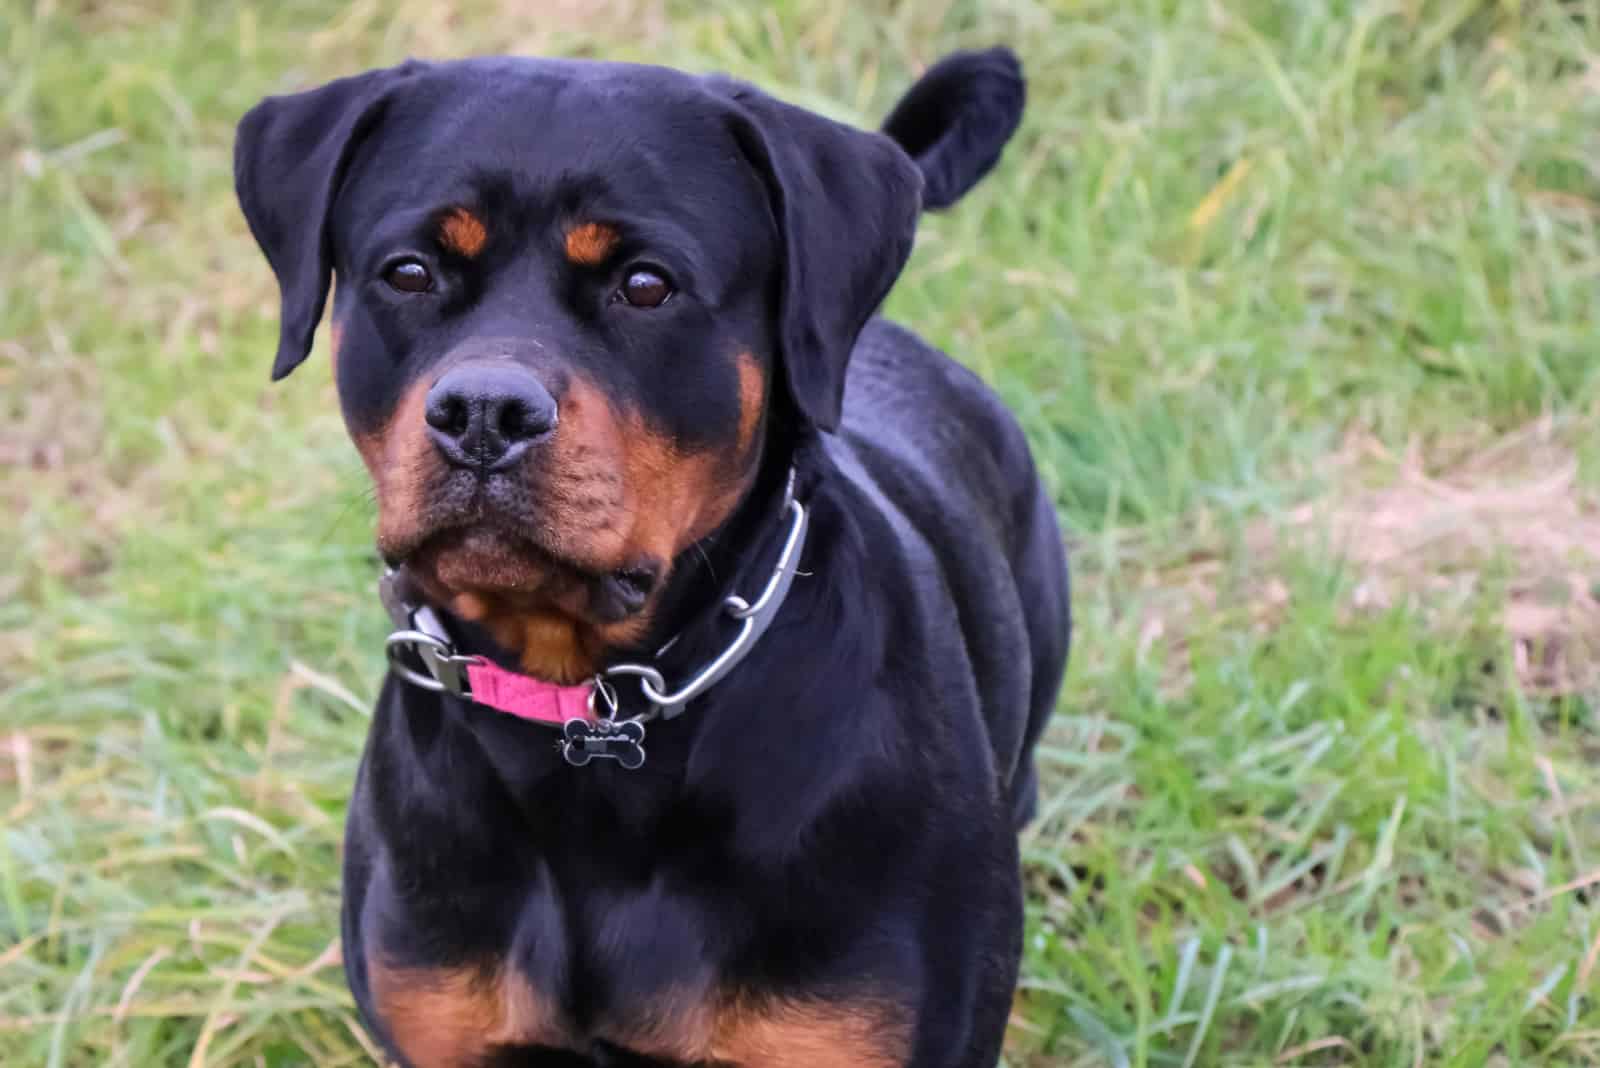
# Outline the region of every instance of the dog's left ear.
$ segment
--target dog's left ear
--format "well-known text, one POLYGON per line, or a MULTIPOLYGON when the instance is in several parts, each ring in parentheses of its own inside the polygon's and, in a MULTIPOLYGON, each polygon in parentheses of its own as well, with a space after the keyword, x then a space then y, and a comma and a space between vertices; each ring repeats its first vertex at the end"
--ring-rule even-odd
POLYGON ((336 80, 319 88, 297 94, 266 98, 241 119, 236 135, 234 169, 237 197, 251 230, 279 281, 281 300, 280 341, 272 371, 273 381, 283 378, 308 357, 330 287, 332 265, 326 221, 354 148, 378 121, 394 88, 423 65, 412 62, 336 80))
POLYGON ((860 331, 887 294, 910 253, 921 204, 922 172, 890 137, 853 128, 777 100, 743 83, 715 76, 707 81, 712 90, 732 102, 734 132, 748 160, 764 181, 781 243, 779 343, 788 390, 800 414, 821 431, 836 430, 840 419, 849 353, 860 331))

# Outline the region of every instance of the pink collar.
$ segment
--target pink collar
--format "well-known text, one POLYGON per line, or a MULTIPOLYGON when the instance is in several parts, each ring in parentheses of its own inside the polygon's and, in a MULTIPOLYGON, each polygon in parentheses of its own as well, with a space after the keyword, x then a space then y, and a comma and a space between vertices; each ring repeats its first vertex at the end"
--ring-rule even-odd
POLYGON ((414 628, 394 631, 387 643, 391 671, 401 679, 426 690, 443 692, 526 721, 561 730, 560 750, 568 765, 585 766, 597 756, 616 760, 624 769, 633 770, 644 764, 644 716, 616 720, 617 704, 615 690, 601 675, 578 685, 561 685, 505 669, 482 657, 456 654, 436 614, 426 605, 411 606, 398 599, 398 574, 389 571, 379 585, 386 603, 414 628), (416 671, 401 658, 404 649, 411 649, 426 668, 426 674, 416 671), (610 715, 596 715, 595 695, 602 695, 610 715))
POLYGON ((597 718, 593 710, 595 684, 593 679, 577 685, 560 685, 507 670, 485 659, 475 658, 465 667, 471 698, 475 702, 525 720, 560 727, 573 720, 595 723, 597 718))
POLYGON ((464 666, 473 702, 528 721, 558 727, 562 730, 561 752, 568 765, 584 766, 597 756, 616 760, 624 769, 633 770, 645 763, 645 725, 636 718, 619 722, 610 717, 598 717, 594 711, 595 697, 605 687, 604 700, 610 702, 615 713, 615 695, 604 681, 594 679, 578 685, 564 686, 509 671, 479 657, 464 666))
POLYGON ((458 654, 439 615, 429 605, 409 602, 401 591, 402 576, 389 570, 380 581, 380 596, 399 628, 385 642, 392 672, 405 681, 423 689, 448 693, 521 719, 561 729, 573 720, 593 724, 599 720, 593 707, 598 678, 573 685, 561 685, 504 668, 481 656, 458 654), (425 670, 418 671, 402 657, 405 651, 413 652, 425 670))
POLYGON ((808 523, 808 512, 793 496, 794 474, 791 470, 784 508, 790 519, 788 534, 768 581, 754 603, 734 594, 724 599, 723 612, 738 624, 738 631, 723 650, 674 691, 658 669, 649 663, 614 664, 580 685, 560 685, 505 669, 482 657, 459 654, 434 609, 405 597, 400 572, 388 571, 380 582, 380 596, 397 628, 385 642, 391 670, 399 679, 423 689, 446 693, 521 719, 561 730, 567 762, 581 766, 597 755, 616 759, 627 769, 642 765, 644 724, 655 718, 671 719, 740 663, 777 616, 797 572, 808 523), (619 701, 612 680, 621 677, 635 678, 650 708, 636 715, 618 719, 619 701), (405 652, 412 652, 425 670, 419 671, 405 659, 405 652), (596 714, 596 696, 607 706, 596 714))

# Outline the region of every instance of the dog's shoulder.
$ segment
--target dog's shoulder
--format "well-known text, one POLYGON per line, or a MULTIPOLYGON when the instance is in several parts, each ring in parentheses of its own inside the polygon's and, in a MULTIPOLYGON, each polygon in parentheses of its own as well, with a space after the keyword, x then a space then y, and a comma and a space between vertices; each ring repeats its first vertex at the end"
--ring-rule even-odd
POLYGON ((965 515, 992 526, 998 536, 1005 536, 1040 491, 1028 442, 1016 419, 997 394, 978 374, 904 327, 884 319, 874 319, 862 333, 853 355, 841 437, 870 458, 868 465, 876 469, 895 467, 900 473, 895 480, 909 480, 942 511, 965 515))

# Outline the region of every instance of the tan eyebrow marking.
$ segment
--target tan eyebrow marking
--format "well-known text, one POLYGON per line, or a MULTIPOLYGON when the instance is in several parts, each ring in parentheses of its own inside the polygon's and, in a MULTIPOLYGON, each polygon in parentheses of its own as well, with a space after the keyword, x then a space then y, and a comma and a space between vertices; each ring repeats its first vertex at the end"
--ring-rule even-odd
POLYGON ((615 228, 607 224, 594 222, 583 222, 570 227, 566 232, 564 248, 567 259, 573 263, 588 266, 595 266, 603 263, 619 242, 620 236, 615 228))
POLYGON ((466 208, 458 207, 450 210, 441 220, 439 226, 440 240, 445 247, 468 258, 476 257, 486 245, 488 236, 487 227, 481 218, 466 208))

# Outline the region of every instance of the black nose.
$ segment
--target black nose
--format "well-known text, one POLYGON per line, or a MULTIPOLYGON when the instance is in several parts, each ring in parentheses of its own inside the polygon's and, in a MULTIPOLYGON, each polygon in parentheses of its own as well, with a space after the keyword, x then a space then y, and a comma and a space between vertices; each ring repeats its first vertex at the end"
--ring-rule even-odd
POLYGON ((515 464, 529 446, 549 436, 557 424, 557 404, 551 395, 529 371, 509 364, 464 364, 449 371, 434 384, 427 395, 425 417, 431 438, 443 456, 453 465, 491 470, 515 464))

